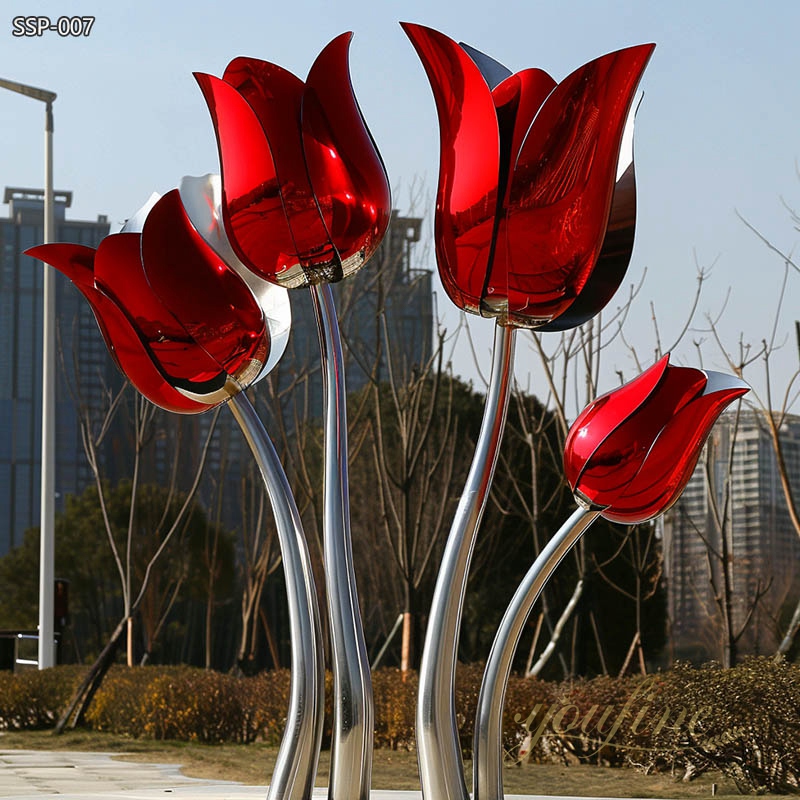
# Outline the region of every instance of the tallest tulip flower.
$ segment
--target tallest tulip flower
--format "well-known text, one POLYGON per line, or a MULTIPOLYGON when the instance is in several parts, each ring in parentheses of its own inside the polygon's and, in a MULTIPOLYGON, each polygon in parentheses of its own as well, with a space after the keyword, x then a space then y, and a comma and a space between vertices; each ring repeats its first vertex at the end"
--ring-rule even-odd
POLYGON ((422 656, 417 714, 417 740, 423 796, 428 799, 468 800, 455 715, 455 665, 464 596, 472 550, 491 484, 505 420, 516 329, 564 330, 587 322, 605 306, 623 280, 632 249, 635 223, 635 184, 633 167, 631 110, 636 89, 654 46, 646 44, 610 53, 581 67, 559 83, 539 68, 513 73, 495 60, 432 29, 412 24, 402 25, 420 57, 433 90, 440 126, 440 167, 435 220, 436 255, 442 282, 452 301, 463 310, 496 319, 491 373, 482 425, 470 471, 452 525, 437 579, 422 656))
POLYGON ((357 598, 350 537, 344 368, 331 284, 358 270, 377 249, 388 226, 392 203, 385 169, 357 105, 349 77, 348 51, 351 34, 342 34, 327 45, 314 62, 305 82, 274 63, 239 57, 229 64, 221 79, 205 74, 196 75, 212 116, 219 146, 223 189, 222 215, 225 231, 238 258, 258 276, 288 288, 310 286, 322 350, 325 415, 325 463, 323 537, 334 676, 334 718, 329 796, 332 800, 368 800, 370 788, 374 712, 369 666, 357 598))
POLYGON ((559 84, 541 69, 527 69, 514 74, 493 59, 434 30, 417 25, 403 25, 420 56, 433 90, 440 122, 440 171, 436 209, 436 249, 441 279, 451 299, 464 310, 499 319, 500 324, 536 328, 577 326, 601 310, 621 282, 632 249, 635 208, 632 150, 621 151, 632 100, 654 45, 639 45, 602 56, 576 70, 559 84))

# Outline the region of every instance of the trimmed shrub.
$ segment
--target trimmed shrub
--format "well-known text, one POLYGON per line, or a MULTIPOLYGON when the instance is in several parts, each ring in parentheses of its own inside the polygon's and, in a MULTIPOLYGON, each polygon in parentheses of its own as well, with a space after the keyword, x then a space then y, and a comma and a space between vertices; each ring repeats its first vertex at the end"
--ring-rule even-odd
POLYGON ((242 709, 242 719, 246 733, 243 741, 248 742, 263 740, 275 745, 279 743, 285 727, 290 693, 290 671, 285 669, 268 672, 264 672, 252 677, 242 679, 238 691, 242 709))
MULTIPOLYGON (((767 658, 751 658, 731 670, 712 664, 698 669, 680 664, 668 671, 650 676, 618 679, 605 677, 554 684, 512 676, 506 691, 503 740, 507 764, 518 761, 522 744, 536 761, 634 766, 647 771, 681 771, 687 779, 714 768, 733 779, 741 791, 783 793, 800 791, 800 666, 767 658)), ((213 743, 266 741, 277 745, 284 731, 289 700, 290 672, 281 670, 244 678, 187 667, 112 667, 87 712, 86 723, 98 730, 131 736, 213 743)), ((0 672, 0 731, 53 727, 85 673, 85 667, 59 667, 16 674, 0 672)), ((378 747, 414 749, 418 674, 394 669, 381 669, 372 674, 375 703, 375 743, 378 747)), ((482 664, 457 665, 456 700, 458 730, 463 756, 471 758, 475 713, 483 672, 482 664)), ((330 741, 333 687, 331 673, 326 674, 326 715, 323 744, 330 741)))
POLYGON ((399 669, 386 669, 376 670, 372 677, 375 706, 375 746, 389 748, 393 750, 400 748, 408 750, 415 750, 415 727, 416 699, 418 691, 418 674, 410 671, 404 675, 399 669))
POLYGON ((150 684, 161 671, 156 668, 132 668, 116 665, 109 670, 95 696, 85 715, 85 722, 96 730, 136 737, 145 735, 144 718, 142 712, 142 700, 150 690, 150 684))
POLYGON ((81 666, 61 666, 41 671, 31 670, 19 673, 0 672, 0 730, 41 729, 51 727, 56 723, 84 675, 86 669, 81 666))
POLYGON ((715 663, 696 669, 682 664, 660 675, 654 685, 651 700, 654 720, 658 720, 649 732, 649 750, 631 751, 631 758, 648 769, 682 768, 690 778, 710 769, 717 769, 733 779, 741 792, 797 793, 800 789, 800 666, 766 657, 751 657, 732 669, 724 669, 715 663))

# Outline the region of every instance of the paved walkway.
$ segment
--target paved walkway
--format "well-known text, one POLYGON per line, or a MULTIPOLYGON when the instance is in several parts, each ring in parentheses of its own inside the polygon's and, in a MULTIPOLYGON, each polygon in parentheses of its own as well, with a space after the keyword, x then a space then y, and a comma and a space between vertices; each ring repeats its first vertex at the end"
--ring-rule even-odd
POLYGON ((266 798, 266 788, 233 783, 188 778, 182 775, 176 765, 145 764, 113 760, 111 755, 98 753, 8 750, 0 750, 0 798, 13 798, 17 800, 52 798, 56 800, 147 800, 171 798, 202 798, 206 800, 223 800, 227 798, 266 798))
MULTIPOLYGON (((114 760, 112 754, 56 751, 0 750, 0 798, 15 800, 130 800, 187 800, 194 798, 205 800, 264 800, 268 792, 266 786, 246 786, 238 783, 189 778, 182 775, 179 766, 137 763, 114 760)), ((371 800, 421 800, 421 792, 372 790, 371 800)), ((563 798, 534 796, 506 795, 507 800, 614 800, 610 798, 563 798)), ((314 800, 327 800, 327 788, 314 789, 314 800)))

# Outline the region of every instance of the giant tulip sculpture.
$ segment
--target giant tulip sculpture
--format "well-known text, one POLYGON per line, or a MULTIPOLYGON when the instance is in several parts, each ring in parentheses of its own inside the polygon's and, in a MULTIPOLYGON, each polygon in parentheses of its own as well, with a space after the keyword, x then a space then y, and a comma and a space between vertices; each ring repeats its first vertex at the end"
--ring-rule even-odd
POLYGON ((221 79, 205 74, 196 75, 210 110, 218 141, 223 185, 222 220, 235 254, 257 275, 290 288, 309 285, 312 293, 322 349, 325 420, 324 554, 334 671, 334 723, 329 796, 334 800, 368 799, 371 779, 373 716, 372 690, 352 562, 348 500, 347 437, 343 357, 330 284, 355 271, 375 252, 389 224, 391 201, 386 171, 358 108, 349 78, 348 51, 351 34, 342 34, 327 45, 317 57, 305 82, 275 64, 249 58, 237 58, 228 65, 221 79))
POLYGON ((202 412, 226 400, 263 375, 272 349, 274 363, 282 352, 288 330, 288 299, 262 280, 261 298, 257 297, 232 267, 220 263, 216 253, 206 244, 186 213, 177 189, 160 198, 156 196, 117 233, 106 237, 97 249, 63 242, 28 249, 27 254, 53 265, 72 280, 90 304, 110 352, 120 369, 146 398, 168 410, 183 413, 202 412), (278 313, 269 318, 258 301, 270 302, 278 313), (269 323, 280 329, 273 347, 269 323))
POLYGON ((435 218, 436 253, 441 279, 450 298, 463 310, 497 319, 491 372, 482 427, 467 482, 453 522, 437 580, 422 657, 417 718, 417 740, 424 797, 468 800, 456 724, 454 678, 463 598, 472 550, 492 479, 507 408, 515 329, 564 330, 581 324, 599 312, 610 299, 625 274, 632 249, 635 215, 631 106, 638 83, 654 47, 648 44, 617 51, 587 63, 558 84, 542 70, 530 69, 514 74, 493 59, 428 27, 403 24, 423 63, 436 101, 440 131, 440 171, 435 218))
POLYGON ((219 220, 219 176, 184 179, 180 188, 152 201, 126 223, 121 232, 106 237, 96 250, 76 244, 50 244, 31 248, 27 253, 50 264, 69 277, 90 303, 111 355, 132 384, 157 406, 180 413, 199 413, 227 401, 258 463, 273 507, 285 570, 291 634, 292 676, 287 724, 270 787, 270 797, 300 800, 312 796, 324 719, 324 658, 316 593, 310 559, 298 510, 274 447, 243 390, 268 373, 284 351, 289 332, 290 310, 287 292, 251 274, 232 253, 219 220))
POLYGON ((595 400, 577 417, 567 436, 564 455, 565 473, 579 507, 545 546, 519 586, 501 622, 488 660, 478 702, 474 739, 475 797, 481 800, 498 800, 503 797, 501 731, 505 690, 519 638, 533 606, 552 572, 597 517, 632 525, 643 523, 665 512, 677 500, 691 476, 713 424, 726 406, 750 390, 742 380, 725 374, 670 365, 668 354, 632 381, 595 400))

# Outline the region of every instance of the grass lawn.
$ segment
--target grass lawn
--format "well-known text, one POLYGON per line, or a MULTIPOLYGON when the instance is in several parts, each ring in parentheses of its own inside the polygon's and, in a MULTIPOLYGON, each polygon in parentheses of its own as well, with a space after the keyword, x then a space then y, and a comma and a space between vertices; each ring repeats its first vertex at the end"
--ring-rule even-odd
MULTIPOLYGON (((261 744, 212 746, 170 741, 166 742, 129 738, 87 731, 77 731, 55 736, 48 732, 0 732, 0 749, 73 750, 118 753, 121 760, 180 764, 186 776, 238 781, 246 784, 261 785, 268 782, 277 752, 276 748, 261 744)), ((717 785, 716 798, 739 797, 735 785, 719 775, 705 775, 689 783, 683 783, 667 774, 645 775, 632 769, 617 769, 589 766, 530 765, 509 768, 505 772, 505 790, 507 794, 552 794, 597 797, 676 798, 712 797, 712 783, 717 785)), ((416 754, 404 751, 376 750, 374 761, 372 788, 389 789, 418 789, 416 754)), ((327 786, 330 753, 322 752, 317 786, 327 786)), ((767 798, 778 796, 762 795, 767 798)))

